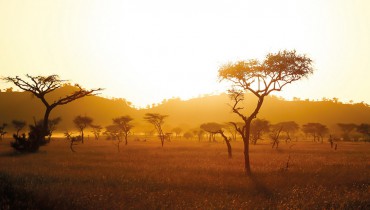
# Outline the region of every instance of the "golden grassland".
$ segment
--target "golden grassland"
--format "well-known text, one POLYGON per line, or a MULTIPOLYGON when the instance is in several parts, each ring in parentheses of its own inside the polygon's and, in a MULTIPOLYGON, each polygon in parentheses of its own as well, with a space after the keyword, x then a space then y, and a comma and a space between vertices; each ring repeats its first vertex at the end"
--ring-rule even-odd
POLYGON ((245 177, 243 171, 243 151, 241 142, 232 142, 233 150, 233 159, 228 159, 225 143, 191 142, 175 139, 161 147, 159 140, 135 141, 133 137, 127 146, 121 145, 120 153, 110 140, 89 140, 82 144, 75 146, 76 154, 69 151, 69 144, 63 139, 56 139, 37 153, 24 155, 16 154, 9 146, 10 139, 0 141, 0 208, 5 209, 370 209, 370 143, 338 143, 338 150, 331 149, 329 143, 295 142, 289 144, 281 143, 279 149, 272 149, 269 143, 251 146, 251 164, 254 175, 250 178, 245 177), (290 154, 289 168, 285 168, 290 154))

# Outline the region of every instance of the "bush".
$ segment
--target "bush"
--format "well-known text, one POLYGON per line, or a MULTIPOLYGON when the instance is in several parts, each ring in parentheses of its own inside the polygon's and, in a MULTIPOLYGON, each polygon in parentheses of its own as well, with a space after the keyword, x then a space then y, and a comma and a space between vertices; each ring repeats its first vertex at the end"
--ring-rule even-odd
POLYGON ((39 147, 44 145, 48 143, 49 142, 45 139, 46 133, 42 125, 42 123, 39 123, 34 126, 30 125, 30 131, 27 139, 25 133, 20 136, 13 134, 13 138, 16 140, 13 142, 11 142, 11 146, 16 150, 20 152, 37 152, 39 149, 39 147))

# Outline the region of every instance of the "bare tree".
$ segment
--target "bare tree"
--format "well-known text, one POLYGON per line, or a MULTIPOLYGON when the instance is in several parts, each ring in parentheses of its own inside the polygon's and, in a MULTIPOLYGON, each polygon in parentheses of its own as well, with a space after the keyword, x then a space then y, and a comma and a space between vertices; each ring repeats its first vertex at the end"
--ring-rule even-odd
MULTIPOLYGON (((67 104, 71 102, 86 96, 91 96, 98 91, 102 90, 101 88, 88 90, 84 89, 80 85, 76 84, 75 86, 77 89, 76 91, 70 94, 60 98, 52 102, 48 101, 47 98, 48 94, 58 89, 68 81, 64 80, 60 80, 58 75, 40 76, 32 76, 27 74, 25 79, 18 77, 20 76, 12 77, 7 77, 1 78, 5 81, 12 83, 19 88, 24 91, 31 92, 35 96, 40 99, 46 108, 44 113, 42 134, 43 138, 49 135, 48 125, 49 121, 49 117, 51 112, 54 108, 58 106, 67 104)), ((38 140, 36 141, 43 142, 38 140)))
POLYGON ((312 60, 304 55, 299 55, 294 51, 279 51, 278 53, 272 54, 268 54, 263 62, 256 60, 241 61, 234 63, 229 63, 223 66, 219 70, 219 76, 220 80, 226 80, 231 82, 230 96, 233 102, 231 106, 233 112, 243 120, 244 124, 243 126, 234 125, 235 129, 239 132, 242 137, 244 144, 244 152, 245 172, 247 176, 251 175, 249 152, 250 129, 252 120, 256 118, 263 104, 265 97, 274 91, 281 91, 284 86, 309 75, 313 73, 313 69, 311 65, 312 60), (258 101, 253 111, 248 114, 244 113, 244 108, 241 104, 244 100, 244 93, 249 92, 257 97, 258 101))
POLYGON ((134 119, 127 115, 125 116, 123 116, 116 118, 113 119, 113 123, 115 126, 116 124, 119 129, 120 135, 124 135, 123 136, 125 140, 125 145, 129 144, 128 143, 128 135, 129 135, 131 130, 133 127, 134 126, 129 123, 134 119))
POLYGON ((163 131, 162 126, 164 122, 164 119, 169 116, 167 115, 163 115, 156 113, 146 113, 144 117, 145 120, 153 125, 155 125, 154 126, 158 133, 159 139, 160 137, 162 147, 164 146, 165 136, 164 132, 163 131))
POLYGON ((26 122, 24 121, 17 120, 13 120, 12 122, 13 126, 16 130, 16 136, 19 136, 19 132, 26 126, 26 122))
POLYGON ((76 152, 73 148, 73 146, 79 144, 77 143, 82 141, 82 136, 80 135, 76 136, 72 136, 72 133, 67 131, 67 132, 64 133, 64 134, 68 141, 69 139, 70 143, 70 148, 72 152, 76 152))
POLYGON ((84 130, 86 127, 91 125, 93 121, 94 120, 90 117, 86 116, 82 116, 78 115, 80 116, 76 116, 73 121, 76 127, 77 128, 78 128, 80 132, 82 142, 81 140, 81 142, 84 143, 84 130))

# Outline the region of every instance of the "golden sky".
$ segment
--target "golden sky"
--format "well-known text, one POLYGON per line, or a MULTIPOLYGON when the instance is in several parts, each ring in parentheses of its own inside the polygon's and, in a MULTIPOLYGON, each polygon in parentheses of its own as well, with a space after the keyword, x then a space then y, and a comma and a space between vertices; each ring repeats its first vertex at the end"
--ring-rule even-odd
MULTIPOLYGON (((280 95, 289 99, 294 97, 317 99, 337 97, 346 102, 352 99, 356 102, 370 103, 370 11, 370 1, 366 0, 193 0, 182 1, 173 0, 49 0, 0 0, 0 76, 11 76, 28 74, 37 75, 59 74, 62 79, 68 79, 89 88, 101 87, 105 89, 102 96, 124 98, 142 107, 148 104, 161 102, 164 98, 179 97, 185 99, 203 94, 225 91, 225 85, 218 83, 217 74, 219 66, 227 62, 243 59, 262 58, 266 53, 286 49, 295 49, 300 53, 305 53, 314 60, 316 72, 308 79, 286 87, 280 95)), ((10 85, 0 82, 0 90, 10 85)))

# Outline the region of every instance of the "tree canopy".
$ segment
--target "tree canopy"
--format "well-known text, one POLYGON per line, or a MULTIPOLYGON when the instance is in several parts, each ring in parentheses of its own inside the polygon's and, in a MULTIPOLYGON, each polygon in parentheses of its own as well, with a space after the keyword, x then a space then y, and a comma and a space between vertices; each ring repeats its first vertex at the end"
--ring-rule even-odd
POLYGON ((164 122, 164 119, 168 117, 168 115, 164 115, 157 113, 146 113, 144 117, 145 120, 154 126, 158 133, 159 137, 161 141, 162 146, 163 148, 165 137, 165 135, 163 131, 162 126, 164 122))

